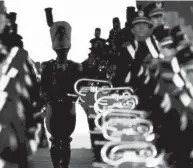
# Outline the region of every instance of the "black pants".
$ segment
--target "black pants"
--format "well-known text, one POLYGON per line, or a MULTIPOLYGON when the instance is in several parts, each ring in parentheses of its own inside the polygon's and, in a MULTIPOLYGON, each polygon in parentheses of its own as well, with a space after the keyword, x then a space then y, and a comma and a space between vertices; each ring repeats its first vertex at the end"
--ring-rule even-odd
POLYGON ((103 141, 105 140, 102 134, 103 133, 94 133, 95 131, 98 132, 95 130, 96 126, 94 120, 96 119, 92 118, 89 118, 89 114, 95 114, 95 113, 91 111, 95 109, 83 109, 85 110, 87 114, 87 118, 89 127, 89 129, 91 132, 90 134, 91 144, 94 156, 93 161, 100 162, 102 162, 101 155, 101 151, 102 145, 98 145, 94 143, 97 141, 103 141))
POLYGON ((73 105, 69 103, 50 103, 52 104, 48 104, 47 109, 46 124, 47 128, 50 133, 52 137, 50 138, 51 144, 52 142, 50 152, 54 168, 68 168, 68 167, 70 160, 71 154, 70 143, 72 139, 71 137, 70 137, 74 130, 76 121, 75 109, 73 105))

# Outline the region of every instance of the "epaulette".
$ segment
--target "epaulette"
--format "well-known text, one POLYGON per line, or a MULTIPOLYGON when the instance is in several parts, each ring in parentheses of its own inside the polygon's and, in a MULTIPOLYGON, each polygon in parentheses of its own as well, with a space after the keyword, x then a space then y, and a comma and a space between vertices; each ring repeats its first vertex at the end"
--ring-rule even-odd
POLYGON ((92 38, 90 41, 91 44, 94 43, 92 38))
POLYGON ((52 59, 47 61, 42 62, 43 65, 44 63, 47 64, 55 61, 52 59))
POLYGON ((54 62, 54 60, 52 58, 51 60, 42 62, 41 65, 41 67, 42 71, 46 69, 49 65, 49 64, 54 62))
POLYGON ((75 68, 76 69, 79 71, 82 71, 83 69, 82 64, 75 62, 71 60, 69 60, 70 62, 75 68))

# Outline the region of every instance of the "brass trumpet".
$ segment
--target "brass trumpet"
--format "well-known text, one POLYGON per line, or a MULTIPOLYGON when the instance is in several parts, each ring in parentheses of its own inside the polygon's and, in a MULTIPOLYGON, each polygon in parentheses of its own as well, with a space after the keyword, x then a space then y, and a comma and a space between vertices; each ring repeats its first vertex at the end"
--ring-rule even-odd
POLYGON ((122 95, 124 96, 129 95, 133 95, 134 93, 133 89, 129 87, 113 87, 115 88, 111 87, 113 88, 102 88, 95 93, 95 101, 101 97, 111 95, 116 95, 114 94, 118 95, 122 95))
POLYGON ((101 80, 93 79, 82 78, 82 79, 77 80, 74 85, 74 89, 77 95, 78 94, 80 97, 81 102, 86 102, 83 100, 88 92, 90 92, 94 93, 100 89, 101 88, 111 88, 113 87, 111 83, 111 82, 105 80, 101 80))
POLYGON ((152 168, 164 163, 162 154, 158 156, 156 147, 153 144, 145 142, 139 142, 135 141, 137 142, 120 142, 122 143, 114 142, 109 142, 105 144, 101 150, 101 155, 104 162, 112 166, 116 166, 116 167, 124 163, 129 163, 132 165, 137 165, 135 164, 143 165, 143 167, 150 167, 152 168))
POLYGON ((155 135, 153 133, 153 126, 151 122, 149 120, 138 118, 128 119, 130 118, 118 118, 120 119, 115 118, 105 122, 102 126, 102 131, 103 135, 107 140, 116 142, 127 141, 134 141, 138 140, 143 141, 152 141, 155 139, 155 135))
POLYGON ((136 107, 138 103, 138 99, 137 96, 132 95, 128 95, 124 96, 126 95, 121 96, 117 94, 113 94, 115 95, 106 96, 102 97, 97 100, 96 101, 94 105, 94 109, 97 114, 103 113, 103 112, 108 110, 109 109, 125 109, 129 110, 131 109, 135 109, 135 107, 136 107))
POLYGON ((143 118, 143 119, 147 118, 148 114, 144 111, 133 110, 117 109, 112 109, 108 110, 96 116, 95 120, 95 124, 98 129, 102 130, 102 126, 104 123, 110 121, 108 120, 121 119, 128 119, 143 118))

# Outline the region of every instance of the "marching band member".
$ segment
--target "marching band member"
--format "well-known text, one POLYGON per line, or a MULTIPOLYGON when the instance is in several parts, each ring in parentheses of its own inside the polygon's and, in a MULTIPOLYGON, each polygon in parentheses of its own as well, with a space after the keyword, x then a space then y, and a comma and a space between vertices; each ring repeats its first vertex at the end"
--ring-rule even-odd
MULTIPOLYGON (((159 44, 157 40, 156 39, 156 35, 154 31, 158 26, 164 25, 165 29, 169 29, 168 28, 164 23, 164 14, 165 16, 164 3, 162 2, 157 1, 159 2, 152 2, 146 5, 148 6, 145 6, 144 11, 145 13, 151 21, 152 25, 152 38, 154 42, 154 46, 159 50, 160 50, 159 44)), ((163 56, 162 54, 161 56, 163 56)))
MULTIPOLYGON (((149 60, 159 58, 159 51, 156 47, 153 38, 152 39, 150 35, 151 29, 151 23, 150 21, 143 11, 139 11, 135 13, 135 16, 132 22, 133 27, 132 29, 135 39, 134 41, 122 48, 121 53, 121 63, 122 61, 127 69, 126 71, 124 68, 124 72, 121 72, 122 76, 120 74, 119 77, 123 84, 124 83, 129 83, 130 86, 134 87, 135 90, 140 87, 143 87, 144 84, 140 82, 139 77, 141 73, 140 70, 143 71, 146 65, 147 67, 149 60)), ((145 95, 144 92, 142 95, 146 96, 145 95)), ((122 71, 121 67, 119 70, 122 71)), ((142 97, 143 96, 139 96, 139 98, 142 97)), ((142 90, 144 89, 139 89, 142 90)), ((141 103, 143 102, 142 100, 141 103)))
MULTIPOLYGON (((177 154, 179 162, 179 167, 182 166, 186 165, 186 167, 192 167, 192 157, 190 157, 190 154, 193 147, 192 146, 192 138, 191 133, 193 128, 192 121, 192 115, 190 111, 191 111, 192 107, 191 98, 192 100, 192 93, 191 91, 193 87, 192 86, 192 79, 191 81, 192 76, 191 72, 192 70, 191 66, 190 66, 192 62, 192 53, 193 53, 191 48, 192 46, 191 42, 187 39, 187 34, 182 30, 186 28, 179 25, 177 25, 171 30, 171 34, 174 40, 174 46, 176 50, 176 57, 179 64, 180 70, 177 75, 181 78, 181 83, 182 85, 181 90, 179 86, 178 87, 179 82, 173 82, 174 86, 179 91, 175 93, 175 95, 177 99, 183 106, 183 113, 176 107, 181 117, 181 123, 180 121, 181 131, 181 136, 184 139, 180 139, 180 143, 186 144, 181 148, 178 148, 177 154)), ((189 32, 190 33, 193 31, 189 32)))
POLYGON ((95 31, 95 38, 94 38, 90 40, 91 46, 90 51, 91 49, 91 54, 96 58, 100 59, 101 55, 103 55, 103 50, 106 44, 105 45, 106 41, 106 40, 100 37, 101 35, 101 30, 100 28, 96 28, 95 31))
MULTIPOLYGON (((25 86, 30 95, 30 100, 28 101, 32 104, 35 111, 34 112, 34 116, 35 114, 35 113, 39 112, 40 109, 38 101, 39 99, 39 94, 37 76, 36 70, 37 71, 34 64, 32 60, 29 56, 27 51, 22 47, 16 43, 12 43, 12 41, 11 39, 15 37, 11 35, 13 34, 6 34, 9 33, 5 30, 2 34, 3 34, 1 37, 2 42, 7 48, 7 49, 9 52, 14 49, 16 52, 13 58, 12 57, 12 61, 10 64, 9 71, 12 67, 13 68, 17 69, 20 73, 20 74, 18 77, 20 82, 21 82, 24 88, 25 86), (6 35, 4 35, 5 32, 6 35), (8 39, 6 38, 7 36, 8 38, 8 39)), ((9 26, 8 24, 7 28, 9 26)))
POLYGON ((9 41, 9 43, 14 43, 11 45, 15 45, 21 48, 23 48, 23 40, 22 42, 23 37, 18 34, 18 25, 16 24, 17 14, 18 13, 12 12, 11 12, 7 14, 7 18, 9 26, 7 31, 12 32, 9 34, 11 35, 6 37, 7 41, 9 41), (10 40, 10 39, 14 39, 15 40, 10 40))
MULTIPOLYGON (((148 73, 146 74, 148 68, 147 64, 149 64, 152 60, 156 60, 159 61, 160 59, 160 52, 156 47, 155 42, 153 42, 153 38, 149 37, 148 31, 150 24, 148 18, 143 15, 142 15, 135 18, 134 19, 133 23, 136 23, 133 28, 133 33, 134 33, 136 41, 133 45, 131 44, 126 47, 123 51, 122 54, 124 53, 124 56, 128 56, 130 58, 127 58, 130 65, 131 74, 128 75, 128 84, 132 86, 137 87, 138 91, 136 90, 140 100, 141 104, 138 108, 145 109, 148 111, 153 111, 151 112, 155 114, 155 117, 153 114, 153 121, 157 121, 153 124, 156 124, 155 127, 159 127, 160 125, 158 121, 157 123, 158 118, 163 122, 163 118, 166 118, 160 112, 158 113, 154 113, 154 111, 159 111, 163 112, 163 111, 167 112, 171 110, 171 100, 167 93, 162 91, 162 95, 158 96, 158 100, 156 100, 151 91, 152 87, 156 84, 156 79, 155 81, 150 80, 148 73), (141 24, 141 30, 139 24, 136 24, 142 22, 144 27, 143 28, 141 24), (139 47, 135 50, 137 48, 134 48, 134 44, 139 47), (141 32, 143 36, 139 36, 141 32), (136 38, 138 35, 140 38, 136 38), (141 67, 143 64, 143 70, 141 67), (144 33, 145 31, 146 29, 146 34, 144 33), (160 114, 160 117, 157 116, 160 114), (146 39, 150 39, 149 41, 146 39)), ((176 123, 178 120, 178 116, 177 119, 175 119, 174 127, 170 127, 172 131, 172 129, 177 131, 179 129, 175 128, 173 128, 177 125, 176 123)), ((167 115, 167 119, 171 118, 171 114, 169 118, 167 115)), ((172 114, 176 113, 174 111, 172 114)))
POLYGON ((91 46, 91 48, 98 48, 98 44, 100 48, 101 44, 103 46, 105 42, 105 39, 104 39, 100 37, 101 35, 101 29, 100 28, 96 28, 95 31, 95 35, 94 33, 95 36, 96 37, 90 40, 91 46))
MULTIPOLYGON (((9 110, 7 111, 5 109, 5 104, 6 105, 8 105, 8 107, 13 107, 13 101, 11 101, 11 103, 7 101, 8 95, 8 93, 4 91, 4 88, 1 88, 0 90, 0 106, 1 118, 0 125, 1 129, 0 134, 0 158, 1 163, 3 163, 3 167, 9 165, 9 161, 10 162, 17 164, 19 159, 18 158, 15 160, 11 160, 10 157, 15 152, 17 148, 19 143, 17 141, 16 134, 13 129, 15 129, 14 128, 10 126, 10 120, 7 120, 8 114, 10 115, 11 112, 13 112, 13 114, 16 114, 15 111, 16 112, 14 108, 10 111, 9 110), (7 156, 5 152, 5 148, 10 149, 11 152, 7 156), (11 144, 10 141, 12 137, 14 143, 11 144), (6 113, 3 114, 4 109, 6 112, 6 113)), ((2 34, 6 25, 6 17, 5 12, 4 1, 1 1, 0 4, 0 17, 1 15, 0 33, 2 34)), ((0 62, 0 69, 2 69, 2 64, 7 57, 8 55, 7 47, 1 44, 1 48, 0 53, 1 57, 0 62)), ((1 87, 2 87, 2 82, 4 83, 2 79, 3 73, 2 75, 2 70, 0 70, 0 79, 1 87)), ((22 158, 23 159, 26 161, 26 159, 22 158)), ((24 133, 21 131, 20 129, 21 133, 24 133)), ((15 116, 15 115, 12 116, 14 116, 13 119, 15 116)))
MULTIPOLYGON (((72 97, 68 95, 74 93, 74 84, 80 77, 82 73, 82 70, 80 65, 72 61, 68 60, 67 56, 69 51, 71 47, 71 27, 69 23, 64 21, 61 21, 50 24, 50 30, 53 50, 56 52, 57 56, 56 60, 52 60, 42 63, 42 70, 41 79, 42 95, 47 103, 47 109, 46 124, 47 128, 51 135, 51 145, 50 152, 54 168, 67 168, 69 164, 71 155, 70 143, 73 138, 70 137, 74 130, 76 121, 75 106, 74 102, 77 98, 72 97)), ((49 19, 47 17, 47 22, 49 19)))
MULTIPOLYGON (((24 168, 28 167, 28 156, 35 152, 36 152, 39 141, 38 138, 38 131, 37 122, 34 117, 34 115, 37 111, 36 107, 36 103, 37 97, 32 94, 31 90, 34 90, 36 85, 36 79, 34 71, 33 66, 30 61, 27 51, 23 49, 18 47, 16 43, 12 43, 5 38, 5 33, 7 37, 8 35, 6 30, 9 25, 4 25, 5 21, 2 20, 1 25, 2 30, 1 31, 1 52, 0 73, 1 93, 7 94, 7 97, 1 98, 1 122, 9 127, 13 128, 15 133, 16 139, 11 135, 9 142, 13 140, 14 144, 14 149, 9 152, 8 154, 6 150, 12 148, 12 144, 11 143, 3 149, 3 143, 1 143, 1 153, 5 160, 5 161, 17 163, 19 168, 24 168), (9 159, 14 155, 15 159, 9 159)), ((3 1, 1 1, 2 18, 6 19, 4 10, 3 1)), ((1 136, 2 139, 6 134, 6 128, 4 132, 1 136)), ((11 40, 11 38, 8 39, 11 40)))
MULTIPOLYGON (((133 22, 132 21, 133 25, 132 31, 135 37, 135 38, 134 42, 128 45, 122 50, 122 54, 120 54, 126 58, 123 58, 128 60, 130 72, 128 73, 126 78, 125 80, 126 84, 127 82, 136 89, 140 87, 139 92, 142 91, 141 95, 138 97, 141 99, 145 96, 143 100, 147 100, 148 90, 149 89, 145 87, 148 86, 144 83, 147 83, 149 79, 144 76, 143 75, 143 70, 145 73, 145 69, 150 65, 147 65, 151 62, 152 58, 153 60, 160 59, 160 51, 158 47, 157 46, 156 41, 151 34, 151 23, 150 21, 143 11, 139 11, 137 16, 134 17, 133 22), (143 91, 147 91, 146 95, 143 91)), ((170 102, 167 94, 164 98, 168 100, 168 104, 165 104, 165 108, 167 111, 170 106, 170 102)), ((141 108, 147 108, 147 102, 145 101, 141 101, 141 103, 143 102, 144 104, 141 108)))
POLYGON ((113 18, 113 29, 110 30, 109 34, 109 38, 106 40, 108 41, 113 52, 114 53, 116 53, 116 49, 117 51, 116 46, 115 40, 117 35, 121 30, 121 27, 119 18, 118 17, 114 17, 116 18, 113 18))
POLYGON ((152 23, 153 29, 154 29, 159 26, 164 24, 164 15, 165 11, 163 7, 164 7, 164 3, 162 2, 151 2, 153 3, 149 3, 144 9, 144 11, 146 14, 150 19, 152 23))
MULTIPOLYGON (((161 96, 165 91, 169 94, 172 101, 172 105, 170 109, 165 113, 153 113, 151 114, 160 115, 158 120, 155 116, 156 121, 160 122, 162 126, 161 132, 159 132, 160 137, 158 142, 161 148, 165 148, 167 152, 171 152, 173 154, 169 158, 170 164, 172 164, 176 167, 181 167, 186 165, 186 167, 191 167, 191 160, 189 156, 192 148, 192 144, 191 143, 192 139, 190 133, 192 129, 191 118, 187 117, 188 113, 188 109, 186 105, 190 98, 188 95, 186 87, 183 87, 184 79, 181 73, 182 71, 179 63, 177 58, 178 52, 177 52, 175 43, 180 41, 184 38, 178 38, 174 41, 172 37, 169 29, 164 29, 164 26, 160 26, 156 28, 156 33, 160 35, 157 38, 160 44, 160 48, 165 57, 164 59, 160 61, 160 70, 158 63, 156 66, 160 72, 159 79, 157 78, 158 85, 153 88, 157 88, 156 94, 161 96), (179 144, 187 144, 183 146, 179 144)), ((156 101, 154 101, 154 109, 153 111, 159 111, 156 107, 156 101)), ((152 96, 154 100, 156 99, 156 96, 152 96)), ((180 56, 182 56, 181 54, 186 54, 181 52, 180 56)), ((182 45, 185 43, 178 43, 182 45)), ((159 104, 161 98, 157 103, 159 104)))

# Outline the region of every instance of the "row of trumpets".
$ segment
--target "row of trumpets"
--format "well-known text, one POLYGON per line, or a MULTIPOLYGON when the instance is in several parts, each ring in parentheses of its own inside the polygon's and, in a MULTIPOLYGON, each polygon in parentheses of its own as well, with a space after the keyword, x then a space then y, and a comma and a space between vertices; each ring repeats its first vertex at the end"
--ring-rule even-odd
POLYGON ((149 114, 145 111, 136 110, 138 103, 138 98, 135 94, 132 88, 128 87, 122 87, 114 88, 111 83, 111 82, 103 80, 87 79, 80 79, 75 83, 74 88, 76 92, 79 96, 79 102, 88 107, 89 108, 93 108, 94 114, 88 114, 88 117, 93 117, 95 122, 95 133, 101 134, 104 138, 104 141, 95 141, 96 145, 102 146, 100 153, 102 159, 105 165, 109 165, 114 167, 118 167, 124 164, 128 165, 124 167, 137 167, 156 167, 165 164, 163 154, 159 154, 154 143, 156 135, 154 132, 153 124, 148 118, 149 114))

